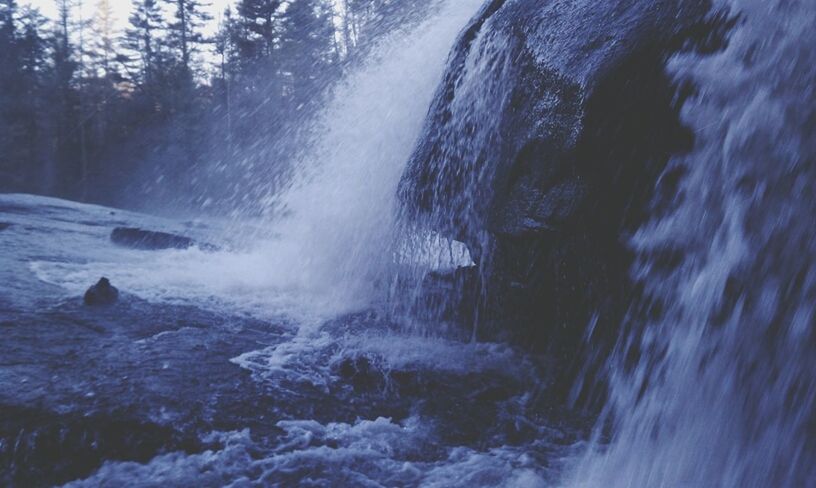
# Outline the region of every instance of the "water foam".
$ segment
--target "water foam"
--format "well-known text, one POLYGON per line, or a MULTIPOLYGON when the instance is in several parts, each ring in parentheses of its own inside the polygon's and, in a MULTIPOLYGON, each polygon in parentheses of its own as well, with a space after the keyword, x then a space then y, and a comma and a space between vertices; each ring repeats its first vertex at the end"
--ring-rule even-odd
POLYGON ((66 487, 76 488, 115 484, 123 480, 139 486, 154 486, 158 484, 209 486, 293 486, 306 481, 312 486, 351 486, 496 487, 530 488, 547 486, 547 479, 533 460, 518 449, 509 447, 480 452, 465 448, 455 449, 442 461, 423 460, 423 451, 433 439, 417 417, 411 417, 402 422, 395 422, 390 419, 361 420, 354 423, 321 423, 313 421, 282 421, 277 424, 285 433, 283 443, 261 458, 257 456, 260 447, 254 444, 248 431, 213 433, 210 440, 223 443, 224 449, 191 455, 172 453, 161 455, 145 464, 130 462, 108 462, 90 478, 70 483, 66 487))

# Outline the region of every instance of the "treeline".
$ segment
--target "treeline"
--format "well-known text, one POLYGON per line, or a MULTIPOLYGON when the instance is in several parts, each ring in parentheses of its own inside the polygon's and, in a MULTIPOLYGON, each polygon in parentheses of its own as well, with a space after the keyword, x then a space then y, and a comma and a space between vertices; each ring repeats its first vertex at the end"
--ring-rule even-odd
POLYGON ((256 199, 273 190, 275 165, 286 157, 286 145, 278 143, 291 128, 291 120, 311 114, 332 83, 366 46, 368 40, 417 16, 430 1, 389 0, 239 0, 225 11, 215 34, 203 0, 134 0, 126 31, 117 33, 110 0, 99 0, 93 7, 93 15, 83 18, 80 0, 57 0, 58 18, 48 20, 37 10, 10 0, 0 0, 0 191, 23 191, 116 205, 137 206, 145 202, 199 206, 256 199), (258 177, 270 178, 269 184, 258 184, 258 177))

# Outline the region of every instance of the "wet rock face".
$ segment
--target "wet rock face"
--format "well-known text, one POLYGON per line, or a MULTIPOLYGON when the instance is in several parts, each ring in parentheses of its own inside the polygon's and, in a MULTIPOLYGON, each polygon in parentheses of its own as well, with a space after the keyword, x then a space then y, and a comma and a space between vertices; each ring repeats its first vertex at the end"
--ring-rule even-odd
POLYGON ((708 3, 701 0, 676 1, 540 2, 529 0, 491 1, 460 37, 416 148, 400 184, 399 194, 407 220, 466 243, 481 267, 485 334, 500 333, 570 359, 584 340, 587 324, 593 323, 596 342, 610 343, 633 286, 626 275, 630 260, 622 236, 645 218, 656 181, 669 158, 690 148, 693 139, 679 122, 678 107, 684 94, 665 73, 665 60, 680 49, 711 49, 716 22, 707 21, 708 3))

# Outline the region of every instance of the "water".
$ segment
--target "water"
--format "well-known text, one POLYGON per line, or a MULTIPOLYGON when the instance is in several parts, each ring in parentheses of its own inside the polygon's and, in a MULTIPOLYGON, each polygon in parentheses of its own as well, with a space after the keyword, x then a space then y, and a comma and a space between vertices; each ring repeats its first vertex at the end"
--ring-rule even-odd
POLYGON ((408 334, 388 321, 375 307, 388 290, 382 279, 399 260, 417 261, 436 268, 470 262, 465 249, 432 235, 420 253, 402 252, 394 245, 395 189, 416 141, 456 35, 481 5, 481 0, 443 0, 418 28, 383 39, 367 62, 339 85, 313 132, 318 134, 294 166, 295 180, 269 205, 269 218, 179 222, 99 207, 19 195, 1 196, 2 233, 0 315, 11 331, 0 362, 0 407, 19 405, 13 444, 0 444, 0 460, 13 474, 0 473, 0 480, 86 486, 112 485, 245 486, 308 483, 317 486, 540 486, 555 478, 563 451, 573 444, 578 431, 539 414, 546 404, 546 360, 503 344, 478 344, 408 334), (114 246, 108 237, 112 226, 140 227, 182 234, 219 247, 215 252, 199 248, 147 252, 114 246), (82 307, 79 296, 103 274, 123 292, 119 305, 101 312, 82 307))
POLYGON ((683 116, 698 135, 694 152, 673 162, 669 171, 685 173, 669 215, 651 220, 631 241, 641 257, 632 272, 663 310, 641 329, 631 317, 635 332, 621 340, 617 357, 609 366, 613 394, 604 421, 612 423, 612 442, 599 440, 577 465, 568 486, 597 487, 811 487, 816 479, 814 432, 816 417, 816 329, 813 325, 816 287, 816 236, 812 222, 816 204, 813 188, 816 147, 816 9, 811 1, 734 0, 715 2, 742 16, 725 50, 712 56, 686 55, 673 58, 668 67, 678 78, 694 80, 700 93, 684 105, 683 116), (684 256, 680 264, 668 271, 653 257, 664 250, 680 250, 684 256), (643 352, 633 365, 626 355, 637 349, 643 352))
POLYGON ((337 397, 354 403, 355 419, 319 414, 300 416, 302 402, 274 426, 282 433, 274 442, 260 443, 247 431, 212 432, 223 447, 203 452, 161 454, 145 464, 109 463, 78 486, 130 480, 204 480, 204 484, 255 483, 302 480, 307 474, 322 484, 459 486, 702 487, 794 487, 811 485, 816 476, 813 430, 816 425, 816 338, 813 327, 816 292, 816 238, 811 222, 816 206, 812 185, 816 150, 816 12, 807 1, 721 0, 716 4, 742 16, 723 51, 712 55, 684 54, 671 59, 668 68, 676 78, 693 80, 699 91, 683 108, 683 119, 697 133, 693 153, 670 162, 669 174, 684 174, 669 213, 655 216, 629 242, 638 257, 631 273, 644 286, 651 319, 632 313, 607 369, 611 396, 588 448, 577 456, 580 435, 552 428, 540 416, 547 367, 540 360, 499 345, 470 344, 401 334, 376 316, 326 325, 326 320, 382 300, 388 287, 384 280, 396 260, 412 261, 422 270, 471 263, 464 249, 444 249, 456 237, 477 250, 487 245, 471 234, 487 200, 471 191, 492 176, 484 155, 498 136, 490 114, 507 108, 505 79, 513 74, 506 47, 480 28, 461 63, 463 72, 449 114, 454 134, 467 133, 471 138, 442 140, 437 171, 456 171, 432 180, 429 204, 458 193, 426 226, 445 231, 437 236, 421 228, 396 229, 396 188, 419 135, 454 39, 482 1, 449 1, 413 32, 384 40, 366 65, 343 82, 320 120, 312 146, 295 164, 295 180, 270 206, 272 215, 285 217, 256 225, 275 230, 248 248, 213 254, 189 251, 160 256, 163 271, 147 285, 141 271, 128 273, 96 264, 32 264, 41 279, 76 288, 101 272, 152 299, 184 298, 199 303, 219 297, 217 306, 292 316, 297 324, 287 340, 230 357, 264 389, 308 403, 337 397), (514 384, 491 412, 479 410, 479 384, 514 384), (683 260, 668 269, 656 255, 680 254, 683 260), (376 393, 362 393, 357 382, 373 382, 376 393), (414 378, 425 373, 438 379, 425 383, 414 378), (57 277, 79 277, 72 286, 57 277), (463 186, 453 190, 445 185, 453 180, 463 186), (409 245, 393 244, 407 235, 409 245), (434 395, 450 395, 437 404, 434 395))
MULTIPOLYGON (((510 80, 519 73, 514 68, 513 54, 504 35, 491 26, 492 17, 481 22, 473 22, 469 28, 478 30, 469 34, 473 39, 457 46, 452 56, 451 65, 460 67, 458 71, 449 68, 452 79, 443 82, 416 152, 410 156, 417 160, 428 160, 411 166, 408 170, 418 173, 406 175, 400 192, 407 201, 402 210, 405 214, 418 213, 422 216, 404 215, 401 222, 410 228, 403 231, 409 236, 418 232, 410 226, 435 229, 447 237, 465 241, 474 251, 486 246, 485 236, 476 235, 492 196, 485 192, 500 160, 502 119, 498 114, 507 113, 513 86, 510 80), (435 121, 434 117, 444 118, 444 122, 435 121), (434 113, 444 109, 444 116, 434 113)), ((423 242, 413 242, 411 248, 422 248, 423 242)))
POLYGON ((381 294, 383 287, 379 281, 392 261, 396 187, 417 138, 434 92, 440 81, 451 45, 461 29, 482 3, 478 0, 440 2, 428 20, 408 34, 400 33, 381 42, 361 69, 356 70, 336 89, 332 100, 316 123, 318 129, 311 149, 295 163, 295 178, 273 203, 276 214, 286 214, 287 218, 274 224, 281 237, 261 252, 267 257, 261 265, 301 288, 322 290, 335 303, 354 308, 381 294))
MULTIPOLYGON (((684 174, 670 212, 656 215, 629 242, 638 257, 631 273, 644 286, 650 321, 633 312, 607 369, 611 397, 588 444, 583 419, 549 401, 551 360, 504 344, 467 342, 405 332, 380 311, 394 267, 415 267, 407 274, 472 265, 474 257, 453 236, 479 250, 469 226, 483 217, 481 196, 463 190, 448 213, 432 215, 427 227, 443 229, 445 235, 399 221, 395 194, 458 34, 482 4, 482 0, 446 0, 414 29, 382 39, 367 62, 341 82, 313 129, 314 137, 294 165, 294 180, 267 205, 269 218, 179 223, 103 208, 24 196, 0 197, 2 219, 0 325, 8 327, 0 377, 1 406, 14 401, 38 406, 29 438, 32 453, 53 419, 70 452, 95 453, 105 434, 87 426, 110 414, 196 438, 192 448, 173 438, 134 459, 101 455, 97 466, 55 478, 72 486, 127 485, 255 486, 305 483, 322 486, 800 487, 816 480, 816 336, 813 325, 816 300, 816 236, 811 223, 816 207, 813 184, 816 148, 816 9, 805 0, 719 0, 718 4, 742 15, 726 49, 713 55, 685 54, 670 60, 669 69, 678 79, 692 79, 700 91, 684 106, 683 119, 698 135, 693 153, 673 160, 666 176, 684 174), (198 249, 145 252, 115 247, 108 240, 110 226, 129 225, 181 233, 221 247, 216 253, 198 249), (124 291, 123 303, 105 313, 90 313, 77 302, 85 288, 103 274, 124 291), (669 251, 683 258, 669 269, 656 257, 669 251)), ((473 138, 443 140, 438 170, 463 172, 465 189, 480 187, 492 175, 481 154, 498 136, 490 114, 507 108, 505 78, 514 75, 506 46, 491 36, 489 25, 474 35, 450 113, 454 129, 473 138)), ((431 187, 431 201, 450 195, 450 187, 431 187)), ((24 471, 35 455, 11 465, 24 471)), ((49 460, 42 473, 64 469, 49 460)))
MULTIPOLYGON (((76 291, 94 274, 109 274, 131 289, 138 289, 145 295, 161 289, 163 298, 193 296, 199 299, 210 297, 259 312, 264 310, 294 316, 311 323, 367 306, 384 297, 384 278, 394 261, 394 220, 396 216, 395 196, 397 184, 412 150, 457 34, 481 5, 481 0, 438 1, 423 23, 408 31, 400 30, 378 42, 367 59, 335 87, 328 105, 316 119, 304 119, 312 136, 291 166, 293 176, 276 195, 263 202, 267 218, 237 218, 222 225, 227 251, 213 254, 195 251, 178 253, 155 264, 161 273, 146 273, 144 269, 117 269, 115 263, 86 267, 72 278, 76 291)), ((439 260, 436 252, 411 259, 439 260)))

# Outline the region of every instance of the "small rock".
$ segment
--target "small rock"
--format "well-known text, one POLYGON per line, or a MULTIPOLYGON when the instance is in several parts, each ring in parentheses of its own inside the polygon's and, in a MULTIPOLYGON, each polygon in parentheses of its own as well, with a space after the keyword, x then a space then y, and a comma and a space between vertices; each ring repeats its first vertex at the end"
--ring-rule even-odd
POLYGON ((87 290, 84 296, 84 303, 89 306, 110 305, 117 301, 119 293, 117 288, 112 286, 107 278, 103 277, 94 285, 87 290))
POLYGON ((11 225, 10 223, 0 222, 0 231, 4 230, 10 227, 11 225))

